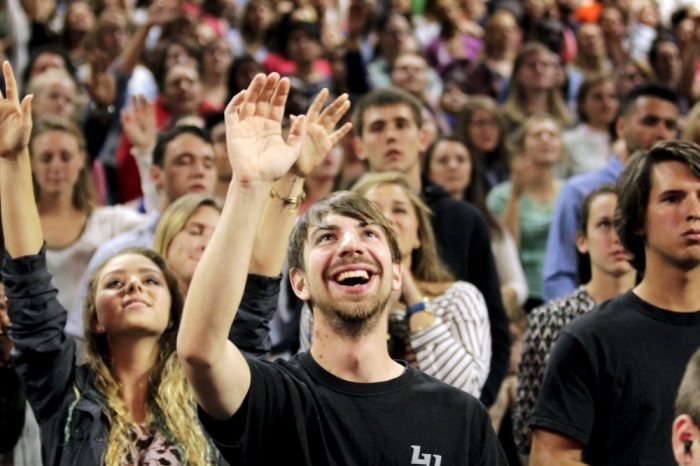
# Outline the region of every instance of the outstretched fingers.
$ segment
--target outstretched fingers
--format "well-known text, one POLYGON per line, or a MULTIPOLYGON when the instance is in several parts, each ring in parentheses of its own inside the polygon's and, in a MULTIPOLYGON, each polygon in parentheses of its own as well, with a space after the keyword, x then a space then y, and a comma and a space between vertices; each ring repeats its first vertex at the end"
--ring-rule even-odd
POLYGON ((306 114, 308 120, 313 123, 317 121, 318 117, 322 110, 325 102, 330 92, 324 87, 319 93, 314 100, 312 104, 309 108, 306 114))
POLYGON ((291 117, 291 125, 288 138, 287 139, 287 145, 291 147, 298 158, 298 156, 301 150, 302 144, 306 134, 307 117, 305 115, 295 116, 291 117))
POLYGON ((6 87, 6 100, 19 103, 17 86, 13 71, 11 66, 8 61, 4 61, 3 66, 3 71, 6 87))
POLYGON ((239 111, 241 107, 245 101, 246 95, 246 90, 241 91, 233 97, 227 106, 224 112, 225 119, 227 123, 227 127, 230 124, 235 125, 239 123, 240 119, 239 115, 239 111))
POLYGON ((242 104, 239 111, 239 118, 242 120, 255 115, 260 94, 266 81, 266 76, 263 74, 258 74, 253 79, 245 93, 245 100, 242 104))
POLYGON ((262 90, 259 94, 255 109, 254 116, 267 117, 268 115, 270 105, 270 101, 279 81, 279 76, 275 73, 266 78, 262 90))
POLYGON ((286 103, 290 89, 290 82, 288 78, 282 78, 279 82, 270 100, 270 106, 268 115, 268 119, 278 122, 282 121, 284 115, 286 103))
POLYGON ((342 118, 349 109, 351 105, 347 94, 343 94, 334 100, 335 101, 322 112, 318 121, 327 131, 331 131, 342 118))
POLYGON ((352 123, 348 123, 344 124, 341 128, 337 130, 333 133, 329 135, 329 140, 331 143, 331 145, 335 145, 339 141, 346 135, 347 135, 352 128, 352 123))

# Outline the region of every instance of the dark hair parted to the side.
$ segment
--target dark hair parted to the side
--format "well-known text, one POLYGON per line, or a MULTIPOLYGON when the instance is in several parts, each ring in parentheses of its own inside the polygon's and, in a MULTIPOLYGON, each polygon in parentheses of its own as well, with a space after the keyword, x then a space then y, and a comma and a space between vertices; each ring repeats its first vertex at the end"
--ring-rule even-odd
POLYGON ((622 103, 621 112, 620 114, 628 117, 638 99, 642 97, 652 97, 667 101, 677 106, 678 96, 677 92, 667 86, 658 83, 648 82, 639 85, 631 90, 625 97, 622 103))
POLYGON ((698 349, 690 359, 680 385, 677 398, 675 402, 676 416, 686 414, 691 417, 696 426, 700 427, 700 349, 698 349))
POLYGON ((304 249, 307 242, 310 228, 323 225, 327 216, 331 214, 352 218, 369 225, 379 225, 386 235, 393 262, 401 262, 401 253, 397 238, 392 227, 376 204, 355 193, 348 191, 339 191, 330 194, 313 204, 302 216, 297 222, 291 234, 288 247, 288 260, 290 269, 305 270, 304 257, 304 249))
MULTIPOLYGON (((588 223, 590 215, 590 211, 591 205, 596 198, 603 195, 613 195, 617 196, 617 186, 614 184, 606 183, 593 190, 583 199, 577 221, 577 234, 587 238, 588 234, 588 223)), ((576 250, 577 264, 577 269, 579 277, 579 283, 584 284, 588 283, 592 277, 590 258, 589 254, 584 254, 576 250)))
POLYGON ((371 92, 360 99, 354 107, 352 118, 353 127, 355 132, 358 137, 362 137, 364 119, 364 115, 369 108, 378 107, 384 107, 399 104, 407 105, 410 109, 418 128, 422 127, 423 123, 422 109, 423 105, 418 99, 407 92, 399 89, 391 88, 383 88, 371 92))
POLYGON ((652 185, 651 175, 653 167, 660 163, 670 161, 678 161, 689 167, 700 181, 700 146, 693 143, 675 140, 656 143, 650 148, 633 154, 618 180, 618 200, 615 211, 614 224, 623 247, 632 255, 631 264, 638 272, 643 272, 645 268, 645 236, 638 233, 646 227, 646 216, 652 185))
POLYGON ((164 164, 165 153, 169 144, 178 137, 183 134, 190 134, 199 138, 204 142, 211 145, 212 143, 209 134, 200 128, 189 125, 183 125, 179 126, 175 126, 169 129, 159 133, 153 152, 152 159, 152 164, 161 168, 163 168, 164 164))

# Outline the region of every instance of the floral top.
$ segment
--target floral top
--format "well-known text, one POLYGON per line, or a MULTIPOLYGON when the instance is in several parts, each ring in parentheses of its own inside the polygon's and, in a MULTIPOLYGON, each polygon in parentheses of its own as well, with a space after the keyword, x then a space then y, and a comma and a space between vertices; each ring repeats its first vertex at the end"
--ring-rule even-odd
POLYGON ((122 464, 126 466, 181 466, 182 462, 179 452, 175 446, 166 439, 161 433, 147 425, 141 423, 138 428, 132 427, 132 432, 134 443, 129 445, 130 452, 122 464))

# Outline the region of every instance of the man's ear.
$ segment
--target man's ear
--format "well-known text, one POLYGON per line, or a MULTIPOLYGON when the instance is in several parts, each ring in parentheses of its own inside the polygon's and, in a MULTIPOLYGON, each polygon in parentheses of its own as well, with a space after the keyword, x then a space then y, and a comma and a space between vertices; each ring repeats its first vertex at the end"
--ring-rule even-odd
POLYGON ((150 166, 149 174, 151 179, 156 188, 159 190, 162 188, 163 182, 163 171, 160 166, 155 165, 150 166))
POLYGON ((307 285, 307 281, 304 272, 296 268, 292 268, 289 272, 289 277, 292 288, 295 294, 299 299, 303 301, 307 301, 311 299, 310 292, 307 285))
POLYGON ((672 446, 675 459, 679 465, 691 464, 694 457, 700 453, 700 446, 696 444, 700 441, 700 432, 690 416, 687 414, 681 414, 674 420, 672 428, 672 446), (688 441, 692 442, 689 452, 685 445, 688 441))
POLYGON ((582 254, 586 254, 589 252, 587 247, 587 243, 586 239, 581 233, 577 232, 575 236, 576 247, 578 251, 582 254))
POLYGON ((392 285, 391 290, 397 291, 402 289, 402 283, 403 265, 399 262, 394 262, 392 265, 392 285))
POLYGON ((364 151, 364 146, 359 136, 353 136, 352 139, 352 146, 358 159, 361 160, 367 160, 367 156, 365 150, 364 151))
POLYGON ((625 117, 623 116, 619 116, 616 121, 615 126, 616 133, 617 137, 624 140, 625 130, 625 117))
POLYGON ((424 154, 428 148, 430 144, 429 137, 429 133, 424 124, 419 130, 419 154, 424 154))

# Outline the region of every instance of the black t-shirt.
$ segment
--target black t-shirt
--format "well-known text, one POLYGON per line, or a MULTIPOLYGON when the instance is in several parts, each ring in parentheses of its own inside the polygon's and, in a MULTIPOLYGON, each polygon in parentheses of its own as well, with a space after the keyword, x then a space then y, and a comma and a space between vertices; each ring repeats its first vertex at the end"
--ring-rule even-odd
POLYGON ((679 385, 689 359, 700 345, 700 312, 680 313, 660 309, 642 300, 630 291, 603 304, 589 313, 580 317, 564 328, 549 358, 542 388, 529 423, 531 428, 543 427, 568 435, 584 444, 584 462, 596 465, 675 465, 671 444, 671 429, 674 418, 674 403, 679 385))
POLYGON ((409 366, 401 376, 385 382, 373 383, 354 383, 339 379, 319 366, 306 351, 287 361, 268 362, 248 358, 251 374, 251 386, 247 397, 238 412, 229 421, 217 422, 200 409, 200 419, 227 461, 232 464, 357 465, 499 465, 507 462, 491 425, 490 417, 481 403, 469 394, 439 381, 409 366))

